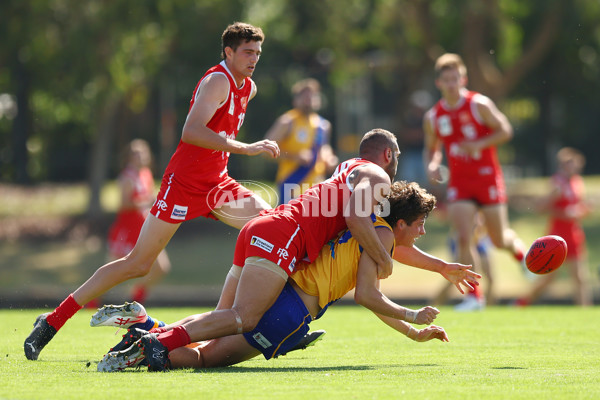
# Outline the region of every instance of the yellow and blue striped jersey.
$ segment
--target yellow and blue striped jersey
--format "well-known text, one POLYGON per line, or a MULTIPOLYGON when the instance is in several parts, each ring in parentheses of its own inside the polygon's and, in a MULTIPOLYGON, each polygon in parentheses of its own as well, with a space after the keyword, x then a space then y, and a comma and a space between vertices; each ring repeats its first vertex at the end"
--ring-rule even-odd
MULTIPOLYGON (((324 309, 333 302, 339 299, 351 290, 355 288, 357 271, 362 249, 357 240, 353 238, 349 230, 345 230, 340 236, 323 247, 317 259, 312 263, 303 263, 291 277, 300 288, 306 293, 319 298, 319 306, 324 309)), ((374 223, 375 228, 393 229, 382 218, 377 217, 374 223)))
MULTIPOLYGON (((292 125, 291 132, 282 140, 278 142, 282 154, 289 153, 294 154, 304 150, 313 150, 315 158, 320 147, 328 141, 323 130, 324 119, 316 113, 312 113, 308 116, 295 109, 291 109, 286 114, 292 121, 292 125)), ((281 184, 287 182, 291 179, 297 184, 301 185, 304 184, 311 186, 325 179, 326 168, 325 164, 322 160, 317 159, 308 172, 303 172, 299 182, 292 178, 301 166, 298 162, 288 159, 280 158, 276 179, 276 183, 281 184)))

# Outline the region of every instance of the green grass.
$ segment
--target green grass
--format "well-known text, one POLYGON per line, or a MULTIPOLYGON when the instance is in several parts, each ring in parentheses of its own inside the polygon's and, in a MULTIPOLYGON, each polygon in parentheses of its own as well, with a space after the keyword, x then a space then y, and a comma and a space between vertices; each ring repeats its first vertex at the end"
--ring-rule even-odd
MULTIPOLYGON (((27 361, 23 354, 23 343, 39 310, 0 310, 0 320, 8 328, 0 342, 0 398, 21 399, 141 398, 272 399, 450 399, 596 399, 600 397, 600 348, 597 337, 600 326, 600 310, 596 308, 583 309, 572 307, 532 307, 524 309, 493 307, 477 313, 457 313, 445 307, 435 323, 447 329, 451 342, 447 343, 437 341, 417 343, 390 329, 369 312, 361 307, 338 306, 331 308, 323 319, 312 323, 311 328, 328 330, 325 339, 312 348, 270 361, 258 358, 231 367, 211 370, 183 370, 153 374, 142 370, 109 374, 96 372, 96 363, 107 349, 120 339, 111 328, 90 328, 88 324, 92 312, 85 310, 79 313, 61 330, 36 362, 27 361)), ((155 317, 170 321, 198 311, 194 309, 157 309, 150 310, 155 317)))

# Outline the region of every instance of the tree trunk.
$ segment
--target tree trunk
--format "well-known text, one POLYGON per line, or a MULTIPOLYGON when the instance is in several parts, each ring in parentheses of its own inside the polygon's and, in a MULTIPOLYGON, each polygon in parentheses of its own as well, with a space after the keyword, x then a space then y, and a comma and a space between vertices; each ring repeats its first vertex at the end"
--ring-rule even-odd
POLYGON ((95 138, 91 153, 90 166, 90 171, 88 181, 90 192, 90 196, 87 213, 88 217, 93 219, 101 217, 103 212, 100 201, 101 188, 106 180, 110 156, 110 150, 115 130, 115 123, 122 101, 121 96, 114 92, 109 94, 98 116, 99 117, 95 124, 96 130, 95 138))

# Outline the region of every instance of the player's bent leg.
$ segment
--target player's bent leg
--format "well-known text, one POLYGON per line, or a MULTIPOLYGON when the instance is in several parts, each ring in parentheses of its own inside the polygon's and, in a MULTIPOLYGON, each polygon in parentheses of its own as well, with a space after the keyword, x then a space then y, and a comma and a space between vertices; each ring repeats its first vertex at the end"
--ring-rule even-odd
POLYGON ((448 213, 450 221, 456 235, 457 261, 464 264, 470 264, 474 265, 477 260, 476 251, 473 241, 473 232, 477 210, 476 205, 470 201, 457 201, 448 204, 448 213))
POLYGON ((238 284, 242 269, 241 267, 234 265, 232 266, 226 277, 226 278, 216 309, 216 310, 227 309, 232 308, 238 284))
POLYGON ((200 343, 194 343, 185 347, 181 347, 170 352, 171 368, 208 368, 223 367, 236 364, 252 358, 261 354, 247 342, 242 335, 232 335, 200 343))
POLYGON ((266 260, 260 260, 255 263, 250 264, 246 263, 243 269, 239 281, 233 308, 239 315, 241 319, 243 332, 248 332, 255 328, 263 314, 273 305, 282 291, 287 281, 287 275, 278 265, 266 260))
POLYGON ((173 224, 162 221, 150 214, 146 219, 137 242, 131 253, 127 256, 118 260, 109 263, 101 267, 81 286, 73 293, 73 297, 78 304, 83 305, 95 298, 100 296, 118 284, 131 279, 143 276, 148 273, 152 265, 160 253, 166 246, 173 235, 177 230, 180 224, 173 224))

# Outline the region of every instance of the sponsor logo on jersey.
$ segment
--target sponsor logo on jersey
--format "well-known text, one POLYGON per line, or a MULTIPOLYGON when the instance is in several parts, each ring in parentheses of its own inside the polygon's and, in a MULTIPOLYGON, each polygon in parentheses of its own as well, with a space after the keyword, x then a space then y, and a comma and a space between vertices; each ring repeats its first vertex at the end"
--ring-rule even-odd
POLYGON ((171 215, 171 219, 180 220, 184 220, 187 214, 188 208, 187 206, 174 205, 173 210, 171 215))
POLYGON ((159 211, 166 211, 168 206, 166 202, 163 200, 157 200, 156 206, 159 211))
POLYGON ((267 241, 259 237, 255 236, 251 237, 250 245, 258 247, 268 252, 269 253, 271 253, 274 247, 274 245, 267 241))
POLYGON ((265 349, 271 347, 272 345, 272 343, 259 332, 258 332, 253 335, 254 340, 265 349))
POLYGON ((294 271, 295 268, 296 258, 294 257, 291 262, 288 268, 290 272, 290 273, 294 271))

